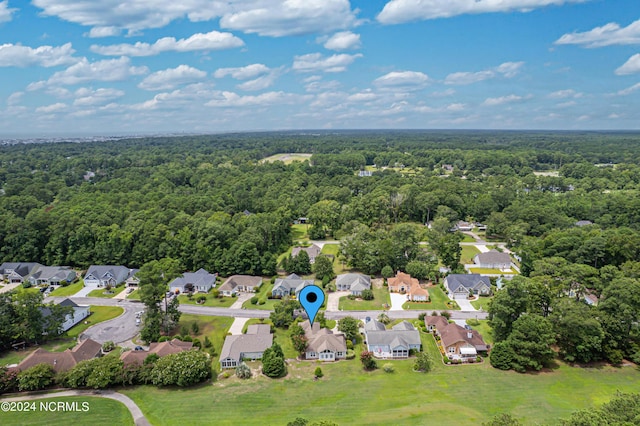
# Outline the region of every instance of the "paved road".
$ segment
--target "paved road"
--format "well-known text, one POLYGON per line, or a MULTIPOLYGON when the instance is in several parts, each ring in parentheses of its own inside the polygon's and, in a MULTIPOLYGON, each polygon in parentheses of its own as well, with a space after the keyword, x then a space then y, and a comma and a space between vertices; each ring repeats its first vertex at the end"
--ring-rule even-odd
MULTIPOLYGON (((3 401, 22 401, 52 398, 70 396, 81 396, 106 398, 118 401, 124 405, 130 412, 136 425, 141 426, 149 426, 151 425, 145 417, 139 407, 127 396, 114 391, 106 390, 100 391, 72 390, 70 391, 66 391, 33 395, 24 395, 17 397, 3 398, 3 401)), ((80 422, 81 414, 77 414, 77 418, 80 422)))

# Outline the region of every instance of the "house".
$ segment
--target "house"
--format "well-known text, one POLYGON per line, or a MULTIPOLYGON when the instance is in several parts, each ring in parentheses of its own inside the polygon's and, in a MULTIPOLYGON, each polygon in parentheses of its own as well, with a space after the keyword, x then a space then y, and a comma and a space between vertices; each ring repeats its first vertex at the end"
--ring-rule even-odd
POLYGON ((188 293, 199 292, 204 293, 209 292, 212 288, 216 286, 217 272, 216 274, 212 274, 202 268, 193 273, 184 273, 182 276, 175 279, 169 284, 170 291, 176 293, 188 293))
POLYGON ((220 293, 226 296, 232 296, 239 292, 244 292, 253 293, 259 288, 262 283, 262 278, 258 276, 240 275, 233 275, 226 280, 219 288, 220 293))
MULTIPOLYGON (((72 308, 72 312, 66 316, 64 321, 61 326, 61 333, 68 330, 86 318, 90 315, 90 306, 82 306, 78 305, 70 299, 66 298, 59 303, 58 304, 59 306, 72 308)), ((48 307, 44 307, 40 309, 40 310, 44 319, 51 315, 51 311, 48 307)))
POLYGON ((126 280, 125 283, 127 287, 131 287, 136 288, 139 286, 140 281, 136 274, 139 272, 139 269, 131 269, 129 276, 126 280))
POLYGON ((586 292, 588 293, 586 294, 585 294, 583 298, 585 303, 591 306, 597 306, 599 301, 597 296, 591 293, 586 292))
POLYGON ((119 265, 118 266, 112 265, 91 265, 87 271, 84 278, 84 285, 92 287, 104 287, 109 286, 114 287, 124 282, 133 275, 135 270, 119 265))
POLYGON ((362 291, 371 289, 371 280, 369 276, 361 274, 355 273, 350 273, 346 274, 342 274, 337 276, 336 281, 336 291, 349 291, 352 295, 357 296, 362 296, 362 291))
POLYGON ((30 276, 43 266, 41 264, 33 262, 6 262, 0 265, 0 274, 1 278, 9 282, 9 284, 21 284, 28 280, 30 276))
POLYGON ((418 331, 413 325, 406 321, 401 322, 390 329, 386 329, 385 325, 375 320, 370 320, 365 324, 364 331, 368 351, 373 352, 374 356, 378 358, 408 358, 410 350, 420 351, 421 347, 421 339, 418 331))
POLYGON ((45 285, 54 285, 69 284, 77 279, 77 273, 67 266, 43 266, 39 268, 28 278, 30 283, 34 286, 45 285))
POLYGON ((589 220, 580 220, 574 223, 574 225, 578 227, 582 227, 586 226, 593 225, 593 222, 589 220))
POLYGON ((458 221, 455 227, 454 226, 454 230, 463 231, 472 231, 474 227, 473 223, 471 223, 463 221, 458 221))
POLYGON ((273 335, 270 330, 270 326, 266 324, 255 324, 248 326, 246 334, 238 335, 231 335, 226 337, 223 346, 220 357, 221 368, 236 368, 244 358, 252 360, 261 359, 265 350, 273 345, 273 335))
POLYGON ((484 253, 480 253, 475 256, 473 260, 476 267, 493 269, 506 270, 511 268, 511 259, 509 254, 497 251, 498 250, 492 250, 484 253))
POLYGON ((119 359, 123 361, 124 366, 135 364, 142 365, 147 357, 152 354, 155 354, 161 357, 194 349, 193 348, 193 342, 184 342, 177 339, 172 339, 171 341, 159 342, 155 342, 151 343, 148 351, 126 351, 121 354, 119 359))
POLYGON ((407 300, 415 302, 425 302, 429 301, 429 294, 428 290, 424 289, 418 284, 413 284, 410 288, 407 294, 407 300))
POLYGON ((305 332, 308 342, 305 354, 305 359, 310 360, 316 359, 322 361, 333 361, 346 358, 346 353, 347 349, 345 336, 341 333, 334 333, 330 330, 326 328, 321 328, 319 322, 314 322, 312 327, 307 319, 299 324, 305 332))
POLYGON ((296 274, 292 274, 284 278, 276 279, 272 291, 272 297, 276 298, 280 298, 294 294, 297 296, 301 289, 309 285, 313 285, 313 280, 304 280, 296 274))
POLYGON ((315 262, 316 257, 321 253, 321 248, 314 244, 309 247, 303 247, 299 246, 292 249, 291 256, 295 257, 302 251, 308 252, 307 253, 309 257, 310 264, 314 264, 315 262))
POLYGON ((418 280, 403 272, 398 271, 395 277, 388 278, 388 287, 390 292, 407 293, 412 285, 419 285, 418 280))
POLYGON ((101 344, 91 339, 86 339, 78 344, 72 349, 68 349, 63 352, 50 352, 40 348, 37 349, 20 362, 16 368, 18 370, 23 371, 36 365, 44 363, 52 366, 57 373, 68 371, 80 362, 97 357, 101 354, 101 344))
POLYGON ((478 331, 462 327, 457 324, 452 323, 438 331, 441 339, 440 342, 446 355, 451 359, 456 359, 475 358, 479 352, 486 352, 488 348, 482 337, 478 331))
POLYGON ((444 283, 445 288, 447 288, 449 294, 449 298, 453 299, 460 298, 467 298, 471 293, 481 295, 489 295, 491 292, 491 286, 490 279, 479 274, 450 274, 445 278, 444 283))
POLYGON ((371 177, 372 175, 372 171, 362 170, 361 169, 358 173, 358 176, 361 177, 371 177))
POLYGON ((449 323, 446 317, 440 316, 425 316, 425 325, 428 331, 434 333, 446 327, 449 323))

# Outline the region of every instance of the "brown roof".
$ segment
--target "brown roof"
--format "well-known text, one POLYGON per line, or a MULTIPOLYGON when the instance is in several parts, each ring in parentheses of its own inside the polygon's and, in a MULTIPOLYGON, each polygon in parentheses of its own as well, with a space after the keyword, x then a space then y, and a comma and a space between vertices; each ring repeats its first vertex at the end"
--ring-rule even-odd
POLYGON ((428 299, 429 295, 429 292, 425 289, 424 289, 417 283, 413 283, 410 288, 408 292, 410 296, 423 295, 427 297, 428 299))
POLYGON ((396 276, 388 279, 388 286, 390 291, 398 291, 402 284, 403 284, 408 288, 415 284, 419 286, 419 282, 416 278, 412 278, 410 275, 403 272, 398 271, 396 276))
POLYGON ((170 340, 172 341, 158 342, 150 343, 149 351, 126 351, 121 354, 120 359, 127 365, 135 363, 142 364, 149 354, 156 354, 161 357, 193 349, 193 342, 184 342, 177 339, 170 340))
POLYGON ((130 350, 132 351, 126 351, 121 354, 119 359, 123 361, 124 367, 132 364, 137 364, 142 365, 144 361, 149 354, 149 352, 145 351, 136 351, 130 350))
POLYGON ((476 255, 477 259, 478 259, 478 263, 483 264, 510 264, 511 260, 510 255, 506 253, 500 252, 494 249, 488 252, 480 253, 476 255))
POLYGON ((479 351, 486 351, 487 347, 479 332, 475 330, 468 330, 454 323, 452 323, 443 328, 440 332, 441 339, 444 346, 447 347, 453 346, 457 343, 461 342, 465 342, 475 347, 479 351))
POLYGON ((43 363, 51 365, 56 372, 61 372, 66 371, 72 368, 78 363, 98 356, 101 350, 101 344, 90 339, 86 339, 72 349, 68 349, 63 352, 50 352, 40 348, 37 349, 20 362, 16 368, 21 371, 43 363))
POLYGON ((222 285, 219 289, 221 291, 227 291, 235 289, 237 286, 250 287, 254 287, 259 286, 262 282, 262 278, 258 276, 242 275, 233 275, 228 278, 222 285))
POLYGON ((440 332, 446 327, 450 324, 446 318, 447 317, 439 316, 425 316, 425 323, 427 327, 430 326, 435 326, 437 331, 440 332))

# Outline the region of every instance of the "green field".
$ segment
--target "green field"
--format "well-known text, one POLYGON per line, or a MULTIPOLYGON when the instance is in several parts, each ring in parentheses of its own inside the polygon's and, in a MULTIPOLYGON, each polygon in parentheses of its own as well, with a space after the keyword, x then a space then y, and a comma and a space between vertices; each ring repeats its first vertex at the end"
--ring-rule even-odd
POLYGON ((339 303, 339 310, 382 310, 385 303, 391 306, 391 302, 387 286, 381 288, 372 288, 374 295, 374 299, 369 301, 363 300, 351 300, 346 296, 340 298, 339 303))
POLYGON ((217 298, 213 297, 210 293, 205 294, 203 293, 195 293, 190 300, 187 295, 183 295, 177 296, 180 304, 185 304, 206 306, 217 307, 229 307, 238 299, 235 297, 227 297, 217 298), (203 294, 207 297, 203 304, 196 303, 197 297, 203 294))
POLYGON ((408 310, 458 310, 460 309, 456 304, 454 308, 449 307, 447 303, 449 299, 443 291, 437 286, 436 286, 426 288, 428 289, 430 298, 430 302, 407 302, 403 304, 403 309, 408 310))
POLYGON ((129 300, 140 300, 140 294, 139 290, 136 289, 125 297, 129 300))
POLYGON ((470 302, 473 307, 478 310, 488 311, 488 306, 492 298, 490 297, 479 297, 479 298, 475 300, 470 302))
POLYGON ((462 251, 461 254, 460 262, 463 264, 474 264, 473 260, 474 256, 480 253, 480 249, 479 251, 476 246, 470 245, 463 245, 465 246, 461 246, 462 251))
POLYGON ((277 154, 264 158, 261 162, 270 162, 281 161, 286 164, 290 164, 293 162, 297 161, 301 162, 306 160, 310 160, 312 154, 304 153, 280 153, 282 154, 277 154))
POLYGON ((212 385, 189 389, 160 389, 153 387, 140 387, 122 390, 138 404, 153 425, 183 425, 186 418, 195 421, 214 418, 217 425, 245 425, 264 424, 283 425, 297 417, 303 417, 311 421, 330 420, 342 425, 393 425, 444 424, 477 425, 500 413, 509 413, 527 424, 554 423, 574 411, 601 404, 609 400, 617 391, 635 392, 640 386, 640 372, 633 368, 577 368, 559 364, 554 370, 533 374, 522 374, 494 369, 487 363, 459 366, 443 366, 431 336, 423 335, 423 344, 428 351, 438 357, 433 371, 425 374, 412 372, 412 360, 398 361, 378 361, 379 365, 390 362, 397 371, 391 375, 380 370, 368 373, 363 371, 358 359, 325 364, 317 362, 290 362, 288 376, 278 381, 258 376, 246 382, 233 378, 218 381, 212 385), (320 365, 325 375, 320 381, 313 381, 313 369, 320 365))
POLYGON ((309 224, 295 224, 291 226, 291 236, 293 241, 303 242, 307 242, 309 240, 308 231, 309 224))
POLYGON ((65 297, 72 296, 83 288, 84 284, 83 278, 74 283, 67 286, 61 286, 56 289, 50 293, 50 296, 55 297, 65 297))
POLYGON ((466 242, 470 242, 472 243, 476 241, 472 236, 463 233, 463 238, 461 242, 468 243, 466 242))
POLYGON ((211 358, 214 369, 219 369, 218 359, 226 335, 230 327, 234 320, 232 317, 221 317, 186 314, 182 314, 180 318, 179 325, 175 329, 173 335, 179 334, 183 326, 187 328, 192 338, 198 338, 203 343, 205 336, 211 341, 215 350, 216 356, 211 358), (199 328, 198 333, 192 333, 191 329, 193 322, 197 322, 199 328))
POLYGON ((39 425, 46 426, 52 426, 59 425, 64 426, 72 424, 97 426, 126 425, 134 425, 133 418, 127 408, 121 402, 105 398, 85 396, 75 397, 56 397, 30 401, 29 404, 35 404, 35 411, 14 412, 0 412, 0 424, 16 426, 20 425, 31 426, 39 425), (69 402, 75 402, 79 411, 67 411, 54 409, 47 411, 40 409, 40 403, 56 402, 60 401, 69 402), (88 411, 82 411, 82 402, 88 402, 88 411))
POLYGON ((125 287, 124 283, 116 287, 112 288, 108 291, 106 289, 102 288, 98 288, 89 292, 88 297, 111 298, 123 291, 125 287))
POLYGON ((242 306, 246 309, 273 310, 275 303, 279 302, 279 299, 269 299, 267 295, 270 295, 274 285, 267 281, 265 281, 256 294, 259 298, 265 301, 265 304, 262 305, 258 304, 255 305, 251 304, 250 300, 245 301, 242 306))
POLYGON ((489 325, 487 320, 479 320, 480 324, 477 326, 472 326, 472 328, 478 331, 479 331, 482 336, 485 343, 489 344, 493 344, 494 342, 493 336, 493 332, 490 326, 489 325))

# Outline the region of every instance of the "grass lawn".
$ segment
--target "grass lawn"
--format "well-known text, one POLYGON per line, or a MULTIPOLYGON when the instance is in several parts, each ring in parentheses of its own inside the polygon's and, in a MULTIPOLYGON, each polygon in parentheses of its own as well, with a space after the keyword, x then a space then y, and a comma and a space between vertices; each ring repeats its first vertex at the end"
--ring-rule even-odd
POLYGON ((53 296, 65 297, 72 296, 83 288, 84 284, 83 280, 81 278, 78 282, 71 284, 67 286, 61 286, 57 288, 57 289, 50 293, 50 296, 55 297, 53 296))
POLYGON ((84 320, 67 331, 66 334, 71 337, 77 337, 88 328, 98 323, 118 317, 124 312, 123 308, 115 306, 97 306, 91 305, 90 307, 91 315, 84 320))
POLYGON ((480 251, 476 246, 472 246, 464 245, 466 246, 461 246, 462 251, 460 260, 462 264, 474 264, 473 260, 474 256, 480 253, 480 251))
POLYGON ((374 299, 369 301, 361 300, 351 300, 346 296, 339 299, 339 310, 379 310, 383 309, 383 304, 391 305, 391 302, 387 286, 380 288, 372 288, 374 295, 374 299))
POLYGON ((413 360, 378 361, 379 366, 391 362, 397 371, 390 374, 380 369, 373 372, 364 372, 358 359, 333 363, 307 362, 289 362, 287 378, 275 380, 260 376, 244 382, 233 378, 218 381, 212 385, 188 389, 161 389, 149 386, 123 389, 140 407, 153 425, 178 425, 197 414, 200 419, 214 419, 217 425, 285 424, 298 416, 312 421, 329 420, 342 425, 385 425, 448 424, 477 425, 500 413, 510 413, 525 424, 555 423, 576 410, 593 407, 608 401, 617 391, 636 392, 640 385, 640 372, 633 368, 576 368, 561 364, 554 370, 530 375, 493 369, 488 362, 461 366, 444 366, 432 337, 423 334, 424 348, 435 356, 435 370, 425 374, 412 372, 413 360), (317 381, 313 381, 313 370, 320 365, 325 376, 317 381))
POLYGON ((295 241, 307 241, 309 240, 308 231, 309 224, 293 224, 295 225, 291 225, 291 232, 292 240, 295 241))
POLYGON ((339 252, 340 244, 325 244, 322 249, 321 254, 333 255, 333 265, 334 271, 337 275, 345 273, 351 270, 344 264, 339 260, 339 252))
POLYGON ((512 269, 506 272, 499 269, 489 268, 471 268, 468 270, 472 273, 481 274, 503 275, 513 275, 518 273, 512 269))
POLYGON ((140 300, 140 293, 137 289, 133 291, 133 292, 126 296, 126 299, 131 300, 140 300))
POLYGON ((279 299, 269 299, 268 297, 271 293, 273 286, 269 281, 265 281, 256 294, 260 299, 265 301, 265 304, 259 305, 261 304, 252 305, 250 300, 245 301, 242 306, 246 309, 273 310, 276 303, 280 301, 279 299))
POLYGON ((195 293, 190 300, 187 295, 179 295, 178 298, 180 304, 199 305, 203 306, 220 307, 229 307, 238 299, 235 297, 227 297, 217 298, 213 297, 210 293, 205 294, 203 293, 195 293), (203 304, 199 304, 195 301, 200 295, 204 295, 207 297, 205 302, 203 304))
POLYGON ((183 326, 189 330, 191 337, 200 339, 203 343, 205 336, 211 341, 215 350, 216 356, 212 357, 212 365, 215 369, 219 369, 219 363, 218 361, 224 340, 230 327, 234 320, 232 317, 221 317, 186 314, 181 314, 179 326, 175 328, 172 335, 178 335, 183 326), (199 329, 198 333, 192 334, 191 329, 193 322, 197 322, 199 329))
POLYGON ((460 310, 459 305, 454 308, 448 307, 446 303, 450 301, 446 294, 437 286, 427 287, 430 296, 431 302, 407 302, 403 305, 403 309, 414 310, 460 310))
POLYGON ((37 425, 48 426, 77 424, 106 425, 134 425, 133 417, 125 405, 117 401, 104 398, 85 396, 61 397, 34 400, 28 404, 35 404, 35 411, 23 411, 3 412, 0 416, 4 425, 27 425, 32 426, 37 425), (46 411, 43 406, 42 410, 40 404, 60 401, 76 403, 78 410, 67 411, 54 409, 46 411), (82 411, 84 401, 88 404, 88 411, 82 411))
POLYGON ((483 337, 484 342, 492 345, 494 342, 493 336, 493 332, 491 328, 488 323, 488 320, 479 320, 480 324, 477 326, 472 326, 472 328, 480 332, 480 333, 483 337))
POLYGON ((89 292, 88 297, 111 298, 118 294, 122 291, 124 290, 124 284, 121 285, 110 289, 108 293, 104 288, 98 288, 89 292))
POLYGON ((490 297, 479 297, 475 300, 470 302, 475 309, 482 310, 486 312, 488 309, 489 302, 493 299, 490 297))
POLYGON ((466 242, 464 243, 471 242, 475 242, 476 240, 472 237, 470 235, 466 234, 463 233, 463 240, 460 242, 466 242))

